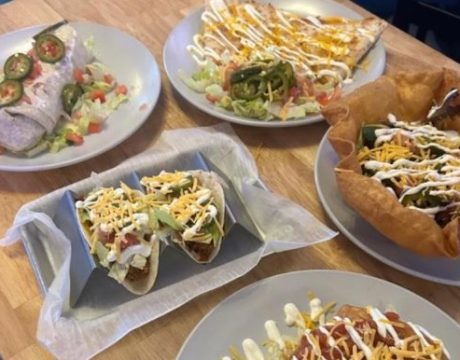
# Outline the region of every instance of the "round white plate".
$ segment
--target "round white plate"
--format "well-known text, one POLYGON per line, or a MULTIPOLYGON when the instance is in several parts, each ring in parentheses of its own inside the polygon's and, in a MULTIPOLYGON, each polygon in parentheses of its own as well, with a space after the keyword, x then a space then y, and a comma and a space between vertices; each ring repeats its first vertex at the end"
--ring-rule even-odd
POLYGON ((460 286, 460 259, 454 260, 435 258, 429 258, 418 255, 395 244, 379 232, 345 203, 337 186, 334 170, 338 157, 328 140, 326 133, 319 146, 315 166, 315 178, 316 188, 322 205, 329 216, 342 233, 360 248, 379 260, 394 268, 412 275, 432 281, 456 286, 460 286))
MULTIPOLYGON (((161 85, 161 78, 157 64, 153 56, 143 44, 133 37, 115 28, 92 23, 80 22, 72 22, 71 24, 83 40, 93 35, 95 42, 95 55, 97 60, 105 64, 111 71, 119 82, 127 85, 130 99, 127 103, 123 104, 107 119, 104 130, 97 134, 92 134, 85 137, 85 142, 80 146, 70 146, 57 153, 43 153, 31 158, 16 156, 10 154, 0 155, 0 170, 9 171, 36 171, 63 167, 83 161, 98 155, 114 147, 130 136, 141 126, 151 113, 159 97, 161 85)), ((0 36, 0 65, 12 54, 19 51, 23 51, 30 48, 33 36, 46 26, 34 26, 0 36)))
MULTIPOLYGON (((198 71, 198 66, 186 50, 186 46, 193 43, 192 38, 201 29, 202 23, 200 19, 203 7, 190 15, 177 25, 171 33, 164 47, 163 54, 164 66, 169 79, 177 91, 189 102, 203 111, 215 117, 235 123, 246 125, 264 127, 290 127, 314 123, 324 119, 320 114, 308 116, 304 118, 285 121, 274 120, 270 121, 264 121, 241 117, 233 113, 217 107, 210 103, 204 96, 188 88, 179 78, 178 71, 182 68, 188 75, 198 71)), ((269 3, 277 7, 300 14, 340 16, 353 19, 359 19, 363 16, 332 0, 257 0, 263 3, 269 3)), ((354 73, 353 83, 344 87, 344 92, 349 92, 366 83, 373 81, 383 73, 385 65, 385 52, 382 40, 379 40, 364 60, 366 64, 366 70, 359 69, 354 73)))
POLYGON ((232 295, 218 305, 196 326, 180 350, 177 360, 218 359, 228 354, 229 345, 234 345, 241 351, 241 342, 248 336, 261 345, 267 338, 264 328, 264 322, 270 319, 275 320, 283 333, 292 334, 293 330, 284 326, 283 306, 289 302, 295 303, 300 309, 308 309, 307 292, 312 291, 325 302, 337 301, 337 308, 344 304, 361 306, 372 305, 384 310, 391 306, 400 314, 402 319, 416 323, 424 327, 434 335, 443 340, 446 347, 449 351, 452 359, 460 359, 460 349, 457 342, 460 337, 460 326, 444 312, 419 296, 403 288, 386 281, 360 274, 337 271, 319 270, 311 270, 287 273, 268 278, 246 287, 232 295))

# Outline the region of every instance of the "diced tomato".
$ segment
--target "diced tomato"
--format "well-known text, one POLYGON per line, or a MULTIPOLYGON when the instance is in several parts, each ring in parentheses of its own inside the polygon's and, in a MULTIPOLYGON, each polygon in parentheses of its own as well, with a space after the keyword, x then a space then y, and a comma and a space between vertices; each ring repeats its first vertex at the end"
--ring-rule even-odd
POLYGON ((33 80, 34 80, 40 76, 41 76, 42 72, 42 67, 39 61, 34 61, 34 64, 31 73, 29 74, 28 79, 33 80))
POLYGON ((206 99, 212 103, 214 103, 220 100, 218 97, 210 95, 211 94, 207 94, 206 97, 206 99))
POLYGON ((108 84, 112 84, 113 80, 113 78, 111 74, 104 74, 104 82, 108 84))
POLYGON ((238 69, 238 67, 235 63, 231 62, 230 62, 228 66, 225 68, 224 73, 224 80, 223 89, 226 91, 228 91, 230 87, 230 82, 231 74, 238 69))
POLYGON ((127 87, 124 85, 118 85, 115 91, 116 93, 116 95, 127 95, 128 91, 127 87))
POLYGON ((387 311, 386 313, 385 311, 385 316, 387 317, 389 321, 399 321, 399 314, 395 313, 396 312, 387 311))
POLYGON ((88 133, 99 133, 102 129, 102 123, 94 122, 90 122, 88 126, 88 133))
POLYGON ((28 96, 24 94, 23 95, 21 99, 24 103, 31 104, 32 102, 31 103, 31 98, 28 96))
POLYGON ((330 99, 329 98, 326 92, 320 92, 320 93, 316 95, 316 99, 322 107, 328 104, 330 99))
POLYGON ((96 90, 92 90, 89 94, 89 96, 92 101, 96 101, 98 98, 102 104, 103 103, 107 100, 106 99, 105 94, 103 90, 95 89, 96 90))
POLYGON ((139 244, 139 240, 137 239, 136 235, 128 233, 129 234, 126 234, 124 239, 120 244, 120 250, 122 251, 126 249, 126 248, 130 246, 139 244))
POLYGON ((71 132, 66 135, 66 140, 67 140, 71 142, 75 145, 79 145, 83 144, 84 140, 82 135, 72 132, 71 132))
POLYGON ((99 240, 100 240, 102 244, 106 244, 108 243, 110 244, 114 242, 115 237, 115 233, 113 232, 103 232, 103 231, 99 229, 98 232, 97 236, 99 240))
POLYGON ((28 54, 34 61, 38 61, 39 59, 34 49, 33 48, 27 52, 27 56, 28 54))
POLYGON ((77 83, 82 84, 84 81, 84 74, 83 70, 79 68, 75 68, 74 71, 74 78, 77 83))
POLYGON ((294 86, 289 89, 289 97, 292 97, 294 101, 295 100, 298 98, 301 92, 299 88, 296 86, 294 86))

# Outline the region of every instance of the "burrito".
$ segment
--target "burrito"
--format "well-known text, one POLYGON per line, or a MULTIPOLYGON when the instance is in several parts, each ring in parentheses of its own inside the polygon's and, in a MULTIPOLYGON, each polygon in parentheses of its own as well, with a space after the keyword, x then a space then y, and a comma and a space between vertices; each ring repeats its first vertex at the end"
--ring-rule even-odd
POLYGON ((27 54, 19 53, 13 55, 5 62, 3 80, 0 84, 0 146, 13 152, 22 152, 32 148, 37 145, 44 135, 52 133, 64 111, 61 94, 65 85, 72 82, 74 69, 83 67, 93 59, 77 35, 76 30, 69 25, 63 25, 54 31, 45 33, 37 37, 33 47, 27 54))
POLYGON ((90 193, 75 204, 82 231, 88 243, 91 252, 101 266, 109 270, 108 275, 117 281, 134 294, 141 295, 147 293, 153 286, 157 277, 160 245, 155 233, 157 222, 151 213, 149 204, 143 193, 132 189, 122 183, 120 188, 101 188, 90 193))
POLYGON ((364 86, 348 96, 324 109, 323 114, 332 125, 328 137, 340 159, 335 169, 338 186, 345 201, 378 230, 398 245, 424 256, 458 257, 460 253, 459 228, 460 190, 460 114, 458 110, 460 99, 454 101, 446 114, 430 123, 426 117, 433 103, 439 103, 451 88, 460 88, 460 77, 452 71, 438 71, 397 74, 393 76, 384 76, 373 83, 364 86))
POLYGON ((223 228, 225 208, 224 203, 224 193, 222 187, 213 173, 196 170, 192 171, 170 173, 162 171, 158 176, 141 178, 141 183, 148 193, 156 197, 160 201, 164 201, 155 210, 155 214, 162 227, 157 233, 161 240, 172 242, 198 263, 210 263, 219 252, 224 232, 223 228))

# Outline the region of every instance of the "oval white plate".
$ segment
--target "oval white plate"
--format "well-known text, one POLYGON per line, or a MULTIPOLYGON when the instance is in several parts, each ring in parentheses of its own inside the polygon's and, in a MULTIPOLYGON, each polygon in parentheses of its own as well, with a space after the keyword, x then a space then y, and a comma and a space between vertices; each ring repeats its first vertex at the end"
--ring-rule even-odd
POLYGON ((397 245, 384 236, 345 203, 337 186, 334 170, 338 157, 328 140, 326 133, 319 146, 315 166, 315 178, 316 188, 321 202, 328 215, 342 233, 360 248, 374 257, 392 267, 415 276, 432 281, 456 286, 460 286, 460 259, 454 260, 422 257, 397 245))
MULTIPOLYGON (((182 68, 188 75, 197 71, 198 67, 187 51, 186 46, 192 43, 193 35, 200 31, 202 22, 200 18, 203 8, 196 11, 187 17, 176 26, 171 33, 163 49, 163 56, 164 66, 168 77, 176 90, 189 102, 203 111, 215 117, 235 123, 246 125, 264 127, 290 127, 314 123, 323 119, 320 114, 312 115, 300 119, 285 121, 274 120, 270 121, 263 121, 242 117, 213 105, 203 95, 196 92, 187 87, 179 78, 178 71, 182 68)), ((346 7, 331 0, 257 0, 263 3, 270 3, 277 7, 300 14, 327 15, 335 15, 359 20, 362 16, 346 7)), ((367 70, 358 69, 354 74, 353 83, 344 87, 344 91, 347 93, 364 84, 373 81, 383 73, 385 65, 385 52, 382 40, 379 40, 367 55, 365 61, 367 70)))
POLYGON ((391 306, 401 315, 402 319, 413 322, 425 327, 434 335, 443 340, 453 359, 460 359, 460 349, 457 342, 460 337, 460 326, 444 312, 423 298, 403 288, 386 281, 365 275, 347 272, 324 270, 311 270, 287 273, 268 278, 246 287, 232 295, 218 305, 195 327, 180 351, 177 360, 211 359, 219 359, 228 353, 228 346, 234 345, 241 350, 241 341, 250 336, 261 345, 267 338, 264 328, 264 321, 274 319, 284 333, 291 334, 292 330, 284 326, 283 305, 289 302, 295 303, 300 309, 308 309, 307 292, 312 291, 325 302, 337 301, 337 308, 344 304, 350 304, 360 306, 372 305, 384 310, 391 306))
MULTIPOLYGON (((44 170, 63 167, 89 159, 113 148, 131 135, 141 126, 151 113, 159 97, 161 86, 161 78, 157 64, 152 54, 143 44, 133 37, 115 28, 92 23, 80 22, 74 22, 69 25, 72 25, 83 40, 93 35, 95 42, 95 55, 98 60, 107 65, 119 82, 128 85, 130 100, 124 104, 107 119, 104 130, 100 133, 87 136, 83 145, 68 147, 57 153, 43 153, 31 158, 16 156, 9 154, 0 155, 0 170, 9 171, 31 171, 44 170)), ((32 36, 38 33, 45 26, 34 26, 0 36, 0 64, 3 64, 7 57, 16 52, 30 48, 32 36)))

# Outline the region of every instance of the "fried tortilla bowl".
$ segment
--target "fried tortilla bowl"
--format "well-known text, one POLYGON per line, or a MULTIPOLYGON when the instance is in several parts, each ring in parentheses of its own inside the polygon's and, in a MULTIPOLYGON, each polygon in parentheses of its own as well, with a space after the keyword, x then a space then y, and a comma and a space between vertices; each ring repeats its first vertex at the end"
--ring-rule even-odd
MULTIPOLYGON (((332 126, 327 137, 340 158, 335 170, 338 186, 346 203, 383 234, 399 245, 424 256, 437 256, 454 258, 459 256, 459 218, 455 217, 442 229, 433 218, 419 211, 404 207, 381 183, 362 174, 361 167, 357 157, 357 144, 362 126, 368 124, 385 124, 389 113, 394 114, 398 119, 409 122, 424 120, 434 101, 438 104, 448 91, 455 87, 460 89, 460 77, 455 72, 444 69, 437 71, 406 73, 384 76, 375 81, 364 86, 338 101, 323 109, 323 115, 332 126)), ((460 131, 460 111, 436 121, 434 125, 443 130, 453 130, 460 131)), ((460 97, 451 104, 455 108, 460 107, 460 97)))

